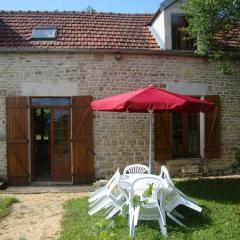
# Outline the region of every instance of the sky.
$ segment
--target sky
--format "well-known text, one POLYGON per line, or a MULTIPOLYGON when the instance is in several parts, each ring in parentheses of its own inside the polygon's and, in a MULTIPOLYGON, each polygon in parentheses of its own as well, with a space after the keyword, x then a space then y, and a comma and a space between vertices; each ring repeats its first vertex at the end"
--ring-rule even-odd
POLYGON ((57 10, 61 11, 66 10, 70 11, 74 10, 77 11, 81 11, 85 9, 89 6, 100 12, 108 12, 131 13, 152 13, 156 12, 159 7, 159 5, 162 0, 0 0, 0 10, 27 10, 52 11, 57 10))

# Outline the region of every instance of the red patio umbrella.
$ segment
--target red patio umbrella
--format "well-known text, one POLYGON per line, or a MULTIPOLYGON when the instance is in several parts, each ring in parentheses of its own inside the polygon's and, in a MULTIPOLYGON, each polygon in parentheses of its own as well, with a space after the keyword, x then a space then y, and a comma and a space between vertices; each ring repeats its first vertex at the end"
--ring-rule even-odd
POLYGON ((205 112, 209 111, 214 108, 214 104, 206 101, 191 97, 171 92, 152 86, 148 86, 148 87, 109 97, 101 100, 93 101, 91 104, 91 109, 99 111, 122 112, 149 112, 150 114, 149 144, 149 168, 151 173, 151 164, 152 158, 151 154, 152 144, 152 136, 151 132, 152 126, 152 116, 153 112, 169 111, 190 113, 205 112))

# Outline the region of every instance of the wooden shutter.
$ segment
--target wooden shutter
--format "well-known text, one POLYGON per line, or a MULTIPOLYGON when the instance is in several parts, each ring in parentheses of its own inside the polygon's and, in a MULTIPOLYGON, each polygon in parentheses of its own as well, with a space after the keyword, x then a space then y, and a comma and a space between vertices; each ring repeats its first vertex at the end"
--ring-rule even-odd
POLYGON ((73 175, 73 184, 83 183, 83 184, 87 183, 91 183, 94 179, 94 165, 93 142, 93 114, 90 108, 90 103, 92 100, 92 96, 80 96, 72 98, 72 153, 73 175))
POLYGON ((28 134, 28 101, 27 97, 6 97, 6 125, 7 147, 7 160, 8 176, 8 180, 9 184, 14 185, 26 185, 30 183, 29 172, 29 162, 28 147, 29 143, 28 134))
POLYGON ((220 158, 220 100, 219 96, 206 96, 206 98, 205 99, 215 104, 215 106, 214 110, 205 114, 205 158, 207 159, 220 158))
POLYGON ((155 113, 154 128, 154 150, 155 160, 158 161, 162 161, 172 159, 172 155, 171 132, 172 120, 171 113, 167 112, 162 112, 164 113, 155 113))

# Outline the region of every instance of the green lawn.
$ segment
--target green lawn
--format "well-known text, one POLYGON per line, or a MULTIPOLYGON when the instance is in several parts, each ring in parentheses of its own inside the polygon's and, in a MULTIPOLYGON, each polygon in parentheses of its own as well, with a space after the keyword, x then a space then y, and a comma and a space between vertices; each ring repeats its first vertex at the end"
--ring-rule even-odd
POLYGON ((17 199, 10 197, 1 197, 0 195, 0 221, 6 216, 10 213, 11 207, 12 204, 17 202, 17 199))
MULTIPOLYGON (((169 220, 167 224, 168 228, 168 240, 192 239, 201 240, 219 240, 234 239, 238 240, 240 236, 240 179, 214 179, 212 180, 196 180, 179 182, 175 185, 189 196, 197 200, 203 208, 203 213, 194 212, 186 208, 179 208, 179 211, 183 213, 186 218, 184 222, 190 229, 185 230, 169 220)), ((64 206, 65 210, 65 215, 62 222, 62 229, 61 240, 75 240, 79 239, 90 240, 94 239, 111 240, 124 240, 128 239, 128 231, 127 220, 118 218, 113 221, 105 221, 102 213, 92 217, 87 215, 88 205, 86 197, 81 199, 74 199, 66 202, 64 206), (109 228, 105 230, 111 224, 115 224, 115 228, 109 228), (103 230, 99 235, 99 229, 103 230)), ((163 239, 159 231, 159 227, 157 222, 146 221, 139 224, 136 228, 135 240, 152 240, 163 239)))

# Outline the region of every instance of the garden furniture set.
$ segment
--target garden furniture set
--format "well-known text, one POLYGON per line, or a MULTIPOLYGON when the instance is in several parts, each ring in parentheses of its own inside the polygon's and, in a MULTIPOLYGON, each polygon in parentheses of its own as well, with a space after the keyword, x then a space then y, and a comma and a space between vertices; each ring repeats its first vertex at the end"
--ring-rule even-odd
POLYGON ((167 236, 167 226, 166 219, 168 217, 176 223, 185 228, 187 227, 181 222, 184 220, 184 216, 175 209, 180 205, 183 205, 198 212, 201 212, 202 208, 198 206, 196 201, 190 198, 176 188, 172 180, 166 167, 161 165, 161 171, 159 175, 150 174, 149 168, 147 166, 140 164, 134 164, 126 167, 121 176, 119 168, 114 174, 105 186, 91 193, 88 200, 89 204, 89 215, 93 215, 101 210, 105 210, 107 220, 118 214, 124 215, 124 206, 127 206, 128 211, 127 212, 129 228, 129 233, 130 237, 134 237, 135 232, 135 228, 138 224, 139 220, 157 220, 159 223, 161 232, 163 236, 167 236))

